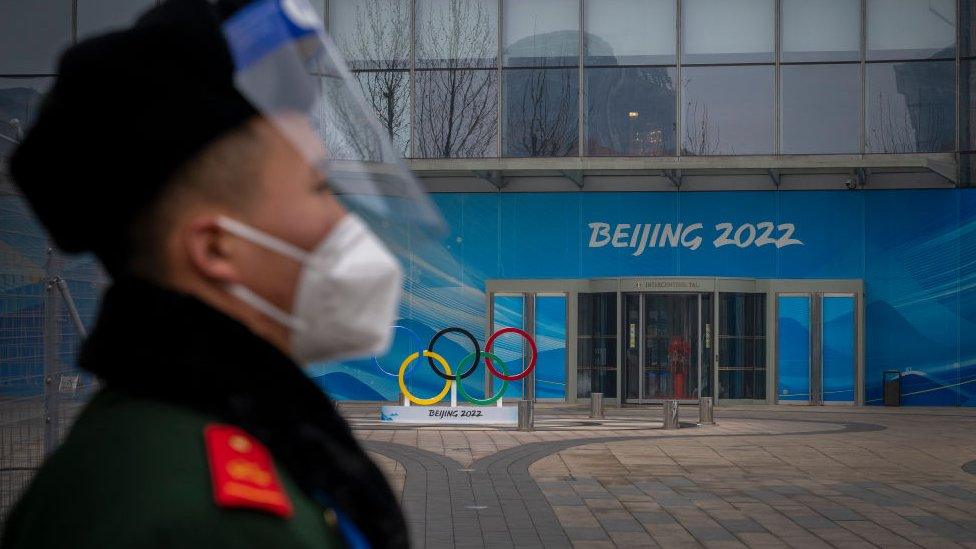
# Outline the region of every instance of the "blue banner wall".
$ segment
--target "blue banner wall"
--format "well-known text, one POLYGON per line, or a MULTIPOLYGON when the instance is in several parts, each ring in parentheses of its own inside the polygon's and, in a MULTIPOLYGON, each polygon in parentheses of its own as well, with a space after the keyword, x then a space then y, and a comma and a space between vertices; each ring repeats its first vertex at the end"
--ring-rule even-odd
MULTIPOLYGON (((838 191, 718 192, 437 194, 433 196, 452 230, 441 248, 418 256, 401 249, 407 274, 401 324, 410 325, 425 345, 433 331, 449 325, 463 326, 481 337, 486 331, 484 280, 499 278, 587 278, 605 276, 705 276, 804 279, 864 279, 866 290, 866 401, 879 403, 882 371, 895 368, 904 372, 905 404, 976 406, 976 190, 880 190, 876 191, 838 191)), ((381 372, 371 360, 317 367, 317 380, 337 398, 398 398, 396 378, 381 372)), ((425 367, 410 383, 422 397, 436 393, 444 384, 425 367)), ((408 335, 399 329, 395 351, 379 359, 387 370, 394 370, 402 359, 408 335)), ((469 344, 449 336, 437 345, 456 345, 462 357, 469 344)), ((484 382, 480 375, 472 375, 470 387, 477 392, 484 382)))

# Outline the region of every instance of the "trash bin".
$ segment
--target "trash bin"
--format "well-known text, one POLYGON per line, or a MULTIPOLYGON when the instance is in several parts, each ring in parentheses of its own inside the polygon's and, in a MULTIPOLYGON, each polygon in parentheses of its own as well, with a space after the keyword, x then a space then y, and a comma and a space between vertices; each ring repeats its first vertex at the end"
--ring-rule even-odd
POLYGON ((883 402, 885 406, 900 406, 901 402, 901 372, 896 370, 883 371, 883 402))

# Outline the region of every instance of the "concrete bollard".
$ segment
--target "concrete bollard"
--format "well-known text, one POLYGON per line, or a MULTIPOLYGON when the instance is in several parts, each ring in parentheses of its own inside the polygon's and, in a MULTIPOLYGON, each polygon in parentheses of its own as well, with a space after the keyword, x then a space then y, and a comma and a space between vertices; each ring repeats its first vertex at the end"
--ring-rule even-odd
POLYGON ((591 393, 590 398, 590 402, 591 406, 590 415, 591 418, 604 418, 603 401, 603 393, 591 393))
POLYGON ((713 406, 713 397, 701 397, 699 400, 699 408, 700 414, 699 425, 714 425, 713 406))
POLYGON ((677 400, 665 400, 663 404, 663 429, 680 429, 679 418, 679 404, 677 400))
POLYGON ((530 400, 520 400, 518 403, 518 430, 523 431, 530 431, 534 430, 534 402, 530 400))

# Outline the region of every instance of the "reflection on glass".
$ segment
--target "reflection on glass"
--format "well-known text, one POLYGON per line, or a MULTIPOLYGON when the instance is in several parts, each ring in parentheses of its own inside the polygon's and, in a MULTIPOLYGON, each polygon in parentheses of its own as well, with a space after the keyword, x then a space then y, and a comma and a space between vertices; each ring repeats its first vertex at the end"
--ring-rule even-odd
POLYGON ((0 5, 0 74, 48 74, 54 72, 58 56, 61 50, 68 45, 71 39, 72 1, 66 0, 37 2, 37 0, 1 0, 0 5))
POLYGON ((774 49, 774 0, 684 0, 682 10, 682 63, 694 63, 772 62, 774 49))
POLYGON ((505 156, 526 157, 555 157, 575 155, 578 149, 578 69, 509 69, 504 72, 504 109, 505 125, 503 129, 503 146, 505 156))
POLYGON ((77 30, 79 39, 83 39, 90 35, 102 33, 131 25, 139 15, 154 4, 154 0, 77 0, 77 30))
POLYGON ((624 312, 623 322, 624 352, 623 361, 624 365, 623 380, 623 388, 624 398, 630 400, 640 399, 641 383, 640 354, 640 306, 641 294, 631 293, 622 295, 624 312))
POLYGON ((675 154, 675 111, 674 68, 640 67, 636 68, 586 68, 586 154, 592 156, 669 156, 675 154))
POLYGON ((585 62, 590 65, 645 64, 675 64, 675 31, 676 3, 672 0, 602 0, 598 2, 584 2, 584 34, 585 62))
POLYGON ((719 67, 688 67, 683 69, 682 142, 683 154, 696 155, 771 154, 773 149, 773 66, 723 66, 719 67))
POLYGON ((530 2, 523 0, 504 0, 504 22, 503 26, 504 38, 504 62, 506 66, 574 66, 578 63, 579 49, 579 27, 578 0, 534 0, 530 2))
POLYGON ((777 324, 777 400, 783 401, 809 402, 811 398, 810 390, 811 358, 810 296, 779 296, 777 310, 778 319, 777 324))
POLYGON ((418 67, 439 68, 474 67, 489 67, 494 65, 497 53, 497 3, 493 0, 417 0, 416 43, 416 58, 418 67))
POLYGON ((872 63, 867 65, 867 152, 886 153, 942 152, 952 150, 954 146, 955 118, 955 86, 954 61, 938 61, 934 62, 872 63))
POLYGON ((432 71, 417 71, 415 138, 415 152, 418 157, 426 158, 445 157, 478 157, 495 155, 495 147, 497 132, 497 87, 495 71, 455 69, 432 71))
POLYGON ((39 78, 0 78, 0 156, 5 156, 11 153, 32 123, 45 93, 54 80, 49 77, 39 78))
POLYGON ((535 398, 566 399, 566 365, 567 361, 566 316, 566 295, 541 295, 536 297, 535 318, 536 322, 535 337, 540 351, 534 375, 536 384, 535 398))
POLYGON ((766 346, 765 339, 766 330, 765 321, 765 294, 721 293, 719 297, 719 399, 765 399, 765 367, 766 361, 765 350, 766 346))
POLYGON ((685 295, 645 294, 644 337, 645 357, 644 362, 643 397, 652 399, 673 398, 681 399, 698 398, 698 295, 685 295))
POLYGON ((390 69, 407 67, 410 59, 410 0, 343 0, 329 3, 329 26, 331 35, 349 65, 353 69, 390 69))
POLYGON ((855 398, 855 344, 855 301, 853 296, 824 296, 822 304, 822 351, 823 400, 827 402, 853 402, 855 398))
POLYGON ((867 0, 867 59, 908 59, 951 58, 955 56, 956 18, 956 0, 867 0))
POLYGON ((829 154, 858 153, 860 146, 860 69, 858 64, 825 65, 783 65, 781 69, 781 151, 786 154, 829 154))
POLYGON ((962 31, 961 36, 960 51, 963 56, 971 56, 976 55, 976 0, 961 0, 959 5, 960 9, 959 19, 962 31))
POLYGON ((782 61, 857 61, 860 56, 860 21, 861 17, 860 0, 818 0, 814 2, 807 0, 782 0, 782 61))
MULTIPOLYGON (((524 329, 524 310, 525 300, 523 295, 495 295, 493 303, 494 319, 493 332, 508 327, 524 329)), ((524 369, 525 345, 525 340, 516 334, 505 334, 497 339, 492 350, 506 365, 512 375, 524 369)), ((524 398, 524 380, 509 381, 503 398, 524 398)), ((501 380, 492 378, 494 392, 500 389, 501 380)))
POLYGON ((616 332, 617 322, 616 293, 602 293, 586 294, 580 293, 578 297, 578 346, 577 397, 588 398, 592 392, 602 392, 605 398, 616 398, 616 383, 617 345, 616 332))
POLYGON ((405 155, 409 147, 410 85, 410 76, 408 71, 373 71, 356 73, 367 102, 377 114, 380 122, 398 151, 405 155))

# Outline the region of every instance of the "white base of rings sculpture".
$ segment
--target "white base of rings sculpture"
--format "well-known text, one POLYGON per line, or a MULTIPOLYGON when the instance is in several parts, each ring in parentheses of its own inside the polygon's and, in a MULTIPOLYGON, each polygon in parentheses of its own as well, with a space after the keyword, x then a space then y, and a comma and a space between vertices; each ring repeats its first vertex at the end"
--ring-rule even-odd
MULTIPOLYGON (((528 333, 521 329, 510 327, 499 329, 487 339, 483 352, 477 339, 467 330, 457 327, 441 329, 431 339, 426 350, 414 352, 403 360, 396 375, 403 400, 403 406, 381 406, 380 421, 388 423, 423 424, 431 425, 452 424, 517 425, 518 417, 517 407, 503 405, 502 398, 510 381, 518 381, 528 376, 535 367, 538 355, 536 343, 528 333), (491 351, 498 337, 508 333, 516 334, 525 339, 532 351, 528 366, 520 373, 509 375, 506 363, 491 351), (437 395, 422 399, 408 391, 405 380, 409 365, 424 356, 434 373, 444 381, 444 387, 437 395), (461 334, 472 343, 474 350, 460 361, 455 371, 443 356, 434 351, 434 346, 439 338, 449 333, 461 334), (488 372, 502 382, 493 396, 479 399, 469 394, 464 387, 463 380, 474 374, 483 359, 488 372), (470 406, 458 406, 458 395, 470 406), (438 405, 449 396, 450 406, 438 405)), ((406 330, 419 344, 419 337, 410 329, 399 325, 392 328, 406 330)), ((385 375, 395 375, 383 369, 374 356, 374 363, 385 375)))

